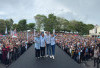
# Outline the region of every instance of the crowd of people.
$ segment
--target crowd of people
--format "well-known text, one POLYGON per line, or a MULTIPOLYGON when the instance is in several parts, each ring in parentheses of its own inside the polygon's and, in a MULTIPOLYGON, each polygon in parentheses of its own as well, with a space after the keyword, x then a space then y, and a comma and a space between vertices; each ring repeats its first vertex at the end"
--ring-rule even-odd
MULTIPOLYGON (((27 40, 26 36, 26 32, 21 33, 23 32, 21 32, 17 34, 19 35, 16 37, 12 37, 11 35, 1 36, 0 37, 0 63, 4 64, 8 66, 9 65, 14 61, 18 59, 29 47, 33 44, 33 42, 31 38, 28 40, 27 40)), ((31 33, 30 32, 30 34, 31 34, 31 33)))
MULTIPOLYGON (((57 45, 61 48, 69 55, 70 55, 70 57, 74 59, 76 62, 81 63, 83 61, 89 61, 87 60, 91 59, 97 55, 100 54, 100 48, 99 50, 100 47, 99 42, 100 44, 100 40, 96 38, 88 37, 89 36, 85 37, 81 36, 77 34, 72 34, 58 33, 56 38, 57 40, 56 41, 57 45), (96 54, 95 52, 96 50, 96 54)), ((95 67, 95 64, 94 65, 95 67)))
POLYGON ((84 61, 88 61, 88 60, 93 58, 94 56, 94 67, 95 65, 96 60, 97 62, 99 55, 100 57, 100 40, 98 38, 88 37, 89 36, 85 37, 81 36, 77 34, 61 33, 50 34, 49 31, 48 33, 47 31, 45 36, 43 32, 39 33, 34 34, 37 36, 33 36, 33 32, 30 32, 27 40, 27 32, 20 32, 16 34, 18 35, 18 36, 14 38, 11 38, 13 37, 9 35, 0 37, 0 63, 4 63, 2 64, 8 65, 10 64, 17 59, 34 43, 35 43, 34 48, 35 46, 35 56, 38 58, 44 57, 48 57, 49 55, 49 57, 54 59, 55 53, 55 45, 57 45, 62 49, 72 58, 77 62, 80 63, 84 61), (47 52, 44 51, 46 50, 47 52))

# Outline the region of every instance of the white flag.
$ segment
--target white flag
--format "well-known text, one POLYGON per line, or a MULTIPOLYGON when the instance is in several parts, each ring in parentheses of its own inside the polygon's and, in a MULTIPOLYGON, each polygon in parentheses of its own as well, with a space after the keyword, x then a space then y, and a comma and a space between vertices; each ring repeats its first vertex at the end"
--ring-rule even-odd
POLYGON ((55 29, 53 29, 53 34, 55 34, 55 29))
POLYGON ((7 24, 6 27, 5 34, 7 34, 7 24))
POLYGON ((35 28, 34 30, 34 37, 35 35, 35 28))
POLYGON ((27 41, 28 39, 28 30, 27 32, 27 41))

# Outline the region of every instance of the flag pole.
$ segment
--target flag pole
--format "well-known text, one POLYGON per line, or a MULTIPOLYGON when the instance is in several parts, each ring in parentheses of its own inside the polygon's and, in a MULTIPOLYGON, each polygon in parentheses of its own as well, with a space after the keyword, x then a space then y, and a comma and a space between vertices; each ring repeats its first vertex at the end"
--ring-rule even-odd
POLYGON ((5 35, 7 35, 7 23, 6 26, 5 35))
POLYGON ((27 31, 27 42, 28 40, 28 29, 27 31))

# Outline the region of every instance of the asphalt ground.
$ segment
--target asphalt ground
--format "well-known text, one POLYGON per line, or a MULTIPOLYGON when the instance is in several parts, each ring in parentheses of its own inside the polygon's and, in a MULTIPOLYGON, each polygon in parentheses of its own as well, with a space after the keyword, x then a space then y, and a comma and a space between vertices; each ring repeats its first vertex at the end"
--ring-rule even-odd
POLYGON ((56 45, 56 49, 54 50, 56 50, 55 55, 55 59, 54 60, 48 57, 44 58, 39 58, 38 60, 35 56, 35 51, 34 46, 31 46, 25 53, 14 62, 7 68, 82 68, 80 64, 77 63, 71 58, 61 49, 57 46, 56 45))

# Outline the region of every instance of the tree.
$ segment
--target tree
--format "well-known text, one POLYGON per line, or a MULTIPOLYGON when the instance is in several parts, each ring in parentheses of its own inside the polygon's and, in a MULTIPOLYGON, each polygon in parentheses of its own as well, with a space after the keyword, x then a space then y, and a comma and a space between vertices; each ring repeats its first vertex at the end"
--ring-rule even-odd
POLYGON ((73 20, 69 21, 69 27, 72 32, 75 32, 76 30, 77 21, 76 20, 73 20))
POLYGON ((89 34, 89 30, 93 29, 94 27, 94 25, 90 24, 86 24, 86 27, 85 27, 87 31, 84 33, 89 34))
POLYGON ((31 23, 27 24, 27 29, 31 30, 35 28, 35 23, 31 23))
POLYGON ((4 20, 2 19, 0 19, 0 34, 5 34, 6 25, 4 20))
POLYGON ((80 35, 85 35, 89 34, 89 30, 94 28, 94 25, 90 24, 86 24, 80 21, 79 21, 74 20, 70 21, 70 27, 73 32, 77 32, 75 31, 79 32, 80 35))
POLYGON ((12 29, 12 30, 17 29, 17 31, 19 31, 18 28, 18 24, 13 24, 12 29))
POLYGON ((87 24, 88 30, 90 30, 94 28, 94 25, 92 24, 87 24))
POLYGON ((80 35, 86 34, 84 35, 89 34, 89 30, 94 28, 94 25, 90 24, 86 24, 81 21, 73 20, 69 21, 66 19, 59 17, 57 17, 53 14, 49 14, 48 17, 47 17, 43 15, 39 15, 39 14, 35 16, 36 24, 36 28, 39 32, 42 28, 43 29, 46 31, 52 32, 53 30, 54 29, 59 32, 59 31, 63 31, 66 32, 64 31, 72 32, 70 31, 75 32, 79 32, 80 35))
POLYGON ((70 22, 66 19, 59 17, 56 18, 58 23, 56 26, 57 26, 57 27, 56 31, 60 32, 58 31, 65 31, 63 32, 68 31, 70 32, 69 23, 70 22))
POLYGON ((36 23, 36 27, 37 31, 41 31, 39 30, 44 29, 44 23, 46 23, 47 19, 48 18, 44 15, 39 15, 39 14, 35 16, 36 23))
POLYGON ((54 28, 55 29, 58 27, 56 25, 58 24, 56 18, 57 17, 53 15, 55 14, 50 14, 49 13, 48 18, 46 16, 42 15, 39 15, 39 14, 35 16, 36 24, 36 28, 39 32, 42 28, 43 29, 46 31, 52 32, 54 28))
POLYGON ((68 29, 69 21, 65 19, 63 19, 62 24, 62 31, 65 31, 63 32, 68 31, 68 29))
POLYGON ((19 31, 23 31, 27 30, 27 24, 26 19, 23 19, 19 21, 18 24, 17 30, 19 31))
POLYGON ((53 29, 57 29, 57 23, 58 25, 56 18, 57 17, 53 14, 50 14, 49 13, 48 18, 45 23, 44 26, 46 27, 44 27, 46 31, 48 31, 52 33, 53 29))
POLYGON ((7 28, 8 33, 13 25, 13 20, 12 19, 9 19, 5 20, 5 23, 7 27, 7 28))

